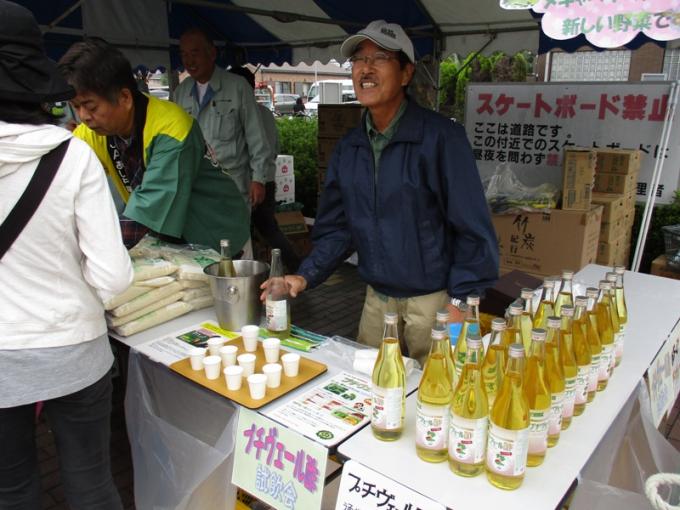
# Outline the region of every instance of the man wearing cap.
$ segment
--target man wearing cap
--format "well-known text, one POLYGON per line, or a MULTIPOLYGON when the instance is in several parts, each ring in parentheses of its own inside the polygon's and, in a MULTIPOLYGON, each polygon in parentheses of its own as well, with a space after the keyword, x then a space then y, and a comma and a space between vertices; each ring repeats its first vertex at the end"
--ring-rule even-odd
POLYGON ((462 126, 432 111, 422 108, 404 92, 414 73, 415 62, 413 45, 401 27, 381 20, 373 22, 343 43, 341 53, 351 61, 353 83, 359 102, 367 109, 360 124, 337 144, 328 168, 325 185, 312 234, 315 247, 295 275, 286 276, 292 295, 323 282, 344 259, 352 247, 358 252, 360 275, 368 285, 358 336, 360 342, 376 346, 382 341, 384 312, 390 311, 399 313, 402 348, 412 357, 424 362, 428 352, 430 333, 437 310, 448 306, 451 321, 458 322, 464 318, 457 306, 470 293, 481 293, 496 282, 498 269, 498 251, 496 239, 473 154, 462 126))
POLYGON ((139 92, 129 62, 117 48, 100 39, 91 38, 73 45, 60 60, 59 67, 78 94, 71 102, 82 123, 73 133, 88 143, 96 152, 117 192, 124 240, 131 247, 148 231, 166 239, 205 245, 218 249, 220 239, 228 239, 234 256, 249 239, 249 213, 245 202, 233 180, 213 157, 204 140, 198 123, 177 105, 139 92))

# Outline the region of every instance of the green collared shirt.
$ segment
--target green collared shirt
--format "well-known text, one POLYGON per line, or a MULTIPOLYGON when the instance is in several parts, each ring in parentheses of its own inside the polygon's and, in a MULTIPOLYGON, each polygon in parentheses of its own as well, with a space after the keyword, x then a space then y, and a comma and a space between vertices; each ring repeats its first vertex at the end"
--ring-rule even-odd
POLYGON ((378 131, 373 122, 370 112, 367 112, 366 119, 366 126, 368 137, 370 142, 374 157, 375 181, 377 182, 379 163, 380 157, 384 149, 389 143, 396 132, 400 121, 407 107, 407 99, 404 99, 401 104, 396 114, 386 129, 382 132, 378 131))

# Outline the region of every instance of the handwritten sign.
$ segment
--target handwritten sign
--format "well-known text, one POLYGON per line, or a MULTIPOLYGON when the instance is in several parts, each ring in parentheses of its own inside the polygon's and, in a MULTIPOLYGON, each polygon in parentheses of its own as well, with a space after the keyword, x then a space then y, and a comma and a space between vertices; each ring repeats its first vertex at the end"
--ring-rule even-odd
POLYGON ((445 506, 434 501, 354 461, 350 460, 344 464, 335 510, 367 510, 372 509, 397 510, 445 510, 445 506))
POLYGON ((658 427, 663 417, 674 403, 674 392, 672 372, 672 361, 671 354, 673 349, 673 345, 670 341, 666 341, 649 368, 647 374, 652 416, 655 426, 658 427))
POLYGON ((680 391, 680 320, 671 332, 667 341, 671 346, 671 353, 672 375, 674 392, 673 393, 673 401, 675 401, 680 391))
POLYGON ((255 412, 240 408, 236 438, 235 455, 232 483, 252 494, 257 498, 278 510, 311 510, 320 508, 324 485, 327 457, 326 448, 298 434, 255 412))

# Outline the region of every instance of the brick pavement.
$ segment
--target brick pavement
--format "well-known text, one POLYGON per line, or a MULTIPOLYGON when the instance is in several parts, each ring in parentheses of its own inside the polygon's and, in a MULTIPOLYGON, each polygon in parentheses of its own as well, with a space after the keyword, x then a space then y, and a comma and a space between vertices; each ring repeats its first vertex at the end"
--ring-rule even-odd
MULTIPOLYGON (((327 335, 337 335, 352 339, 356 338, 358 323, 364 298, 365 286, 358 277, 356 268, 346 263, 335 274, 319 287, 301 294, 292 304, 291 311, 293 323, 306 329, 327 335)), ((122 498, 125 510, 134 510, 132 465, 123 411, 124 387, 120 378, 115 378, 114 383, 111 448, 112 470, 115 481, 122 498)), ((68 510, 59 477, 55 446, 45 419, 41 416, 37 427, 36 438, 43 488, 43 510, 68 510)), ((680 399, 678 399, 671 414, 662 431, 676 449, 680 451, 680 399)))

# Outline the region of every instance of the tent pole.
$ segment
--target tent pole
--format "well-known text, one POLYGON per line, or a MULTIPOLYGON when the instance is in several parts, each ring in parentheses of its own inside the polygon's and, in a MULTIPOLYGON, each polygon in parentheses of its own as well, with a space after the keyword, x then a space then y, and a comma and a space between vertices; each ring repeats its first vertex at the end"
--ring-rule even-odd
POLYGON ((655 162, 654 169, 646 201, 632 265, 631 270, 637 272, 639 271, 643 251, 646 243, 646 239, 650 224, 656 195, 656 190, 662 173, 666 150, 668 143, 678 100, 678 81, 671 83, 667 108, 664 121, 661 137, 661 144, 659 148, 659 156, 655 162))
POLYGON ((80 7, 84 0, 78 0, 70 7, 59 16, 52 21, 43 32, 44 33, 49 32, 55 27, 63 20, 80 7))

